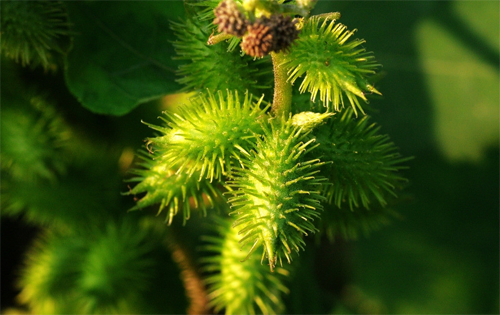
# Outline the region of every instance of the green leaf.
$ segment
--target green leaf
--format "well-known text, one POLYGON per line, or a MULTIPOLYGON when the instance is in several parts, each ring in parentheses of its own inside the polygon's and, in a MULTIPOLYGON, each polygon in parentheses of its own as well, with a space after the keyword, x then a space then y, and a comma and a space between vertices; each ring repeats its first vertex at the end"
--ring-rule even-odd
POLYGON ((171 41, 175 38, 169 26, 169 20, 183 16, 183 1, 147 1, 135 2, 131 1, 85 2, 67 2, 71 22, 75 33, 73 47, 66 60, 66 82, 70 90, 86 108, 96 113, 118 115, 126 114, 138 105, 149 100, 177 91, 180 87, 175 81, 176 62, 172 60, 174 51, 171 41))

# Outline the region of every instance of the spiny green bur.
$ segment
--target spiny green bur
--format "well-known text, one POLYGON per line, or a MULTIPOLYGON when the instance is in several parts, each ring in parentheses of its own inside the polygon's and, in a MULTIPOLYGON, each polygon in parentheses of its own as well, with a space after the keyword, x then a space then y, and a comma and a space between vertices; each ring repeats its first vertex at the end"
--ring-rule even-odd
POLYGON ((378 132, 380 128, 368 122, 368 116, 354 120, 352 110, 348 109, 340 115, 334 116, 329 123, 318 127, 316 134, 316 139, 320 144, 313 156, 319 157, 324 161, 331 161, 331 163, 325 163, 322 167, 322 174, 327 176, 331 185, 324 187, 329 201, 340 207, 343 202, 347 202, 351 208, 361 206, 368 208, 371 201, 377 200, 382 206, 386 206, 386 194, 396 196, 395 191, 405 179, 399 175, 398 171, 404 168, 400 164, 408 160, 400 155, 397 148, 387 135, 380 135, 378 132))
POLYGON ((264 245, 264 253, 268 258, 271 271, 275 266, 278 259, 282 265, 282 256, 290 263, 292 250, 297 251, 304 248, 305 243, 301 236, 316 232, 313 222, 320 214, 322 198, 319 193, 320 187, 324 179, 319 173, 318 167, 322 164, 317 160, 303 160, 306 149, 314 140, 303 143, 299 128, 293 126, 290 121, 284 123, 278 120, 270 122, 270 127, 264 127, 265 136, 258 142, 257 149, 250 154, 245 162, 245 167, 231 185, 236 189, 232 192, 234 196, 229 201, 235 209, 231 214, 235 214, 235 221, 234 226, 238 228, 242 244, 253 243, 249 255, 260 245, 264 245))
POLYGON ((40 96, 31 96, 29 91, 20 96, 6 93, 1 98, 6 102, 2 109, 1 123, 2 127, 1 137, 2 149, 0 153, 0 164, 3 169, 9 171, 13 179, 32 182, 40 177, 54 182, 58 176, 64 173, 66 168, 65 161, 61 152, 63 147, 67 144, 71 131, 57 111, 40 96))
POLYGON ((117 224, 109 224, 104 231, 96 231, 97 237, 94 244, 90 247, 86 258, 83 263, 84 266, 79 283, 79 288, 87 298, 82 309, 86 313, 106 313, 119 312, 120 304, 134 300, 146 291, 152 279, 148 269, 157 267, 155 262, 150 255, 153 247, 146 239, 153 236, 143 230, 138 230, 134 224, 121 223, 117 224), (115 272, 121 270, 127 272, 115 272))
MULTIPOLYGON (((228 52, 228 46, 225 42, 214 45, 206 45, 211 32, 207 24, 188 19, 180 23, 172 22, 171 26, 178 39, 173 44, 177 53, 176 59, 186 61, 186 63, 179 66, 177 73, 180 77, 177 81, 183 85, 185 91, 202 91, 206 89, 213 91, 226 89, 243 91, 247 90, 252 93, 261 94, 271 87, 272 83, 269 79, 271 72, 271 67, 268 60, 260 60, 254 61, 248 56, 241 56, 239 51, 228 52)), ((210 10, 210 25, 214 18, 212 10, 210 10)))
POLYGON ((1 25, 2 33, 1 47, 2 53, 18 62, 24 66, 29 65, 36 66, 40 64, 47 70, 53 61, 52 54, 54 51, 59 52, 63 51, 61 38, 69 41, 68 35, 70 34, 68 18, 65 5, 64 3, 57 1, 2 1, 0 5, 2 13, 1 25))
POLYGON ((241 161, 240 155, 254 146, 254 133, 262 133, 259 121, 265 114, 267 108, 261 109, 260 106, 262 99, 253 104, 251 94, 246 93, 243 101, 240 100, 238 93, 227 91, 226 96, 219 90, 217 98, 208 91, 208 96, 199 94, 197 98, 192 100, 190 106, 181 107, 177 114, 165 113, 168 119, 162 118, 170 127, 159 127, 147 124, 152 128, 164 133, 164 136, 149 139, 150 150, 154 151, 158 159, 172 169, 177 168, 177 173, 183 172, 193 176, 195 172, 199 171, 199 178, 220 179, 231 171, 232 158, 241 161))
POLYGON ((22 289, 18 297, 20 301, 29 305, 34 313, 54 313, 60 300, 63 300, 68 291, 75 287, 81 272, 82 262, 84 259, 88 249, 85 243, 80 240, 77 241, 73 238, 63 237, 56 233, 47 232, 35 241, 34 245, 26 256, 25 263, 27 267, 22 270, 19 281, 19 284, 22 289))
POLYGON ((36 242, 34 247, 27 257, 26 268, 22 271, 20 282, 23 288, 19 296, 20 301, 28 303, 35 314, 67 314, 74 313, 76 309, 83 314, 134 313, 126 305, 134 305, 135 299, 139 299, 148 287, 151 280, 149 269, 156 267, 151 254, 156 245, 155 240, 148 231, 138 229, 134 222, 126 220, 120 223, 108 223, 105 229, 89 227, 88 234, 49 232, 36 242))
POLYGON ((204 249, 216 255, 206 257, 202 260, 205 264, 204 269, 212 273, 206 280, 209 290, 210 303, 214 308, 216 313, 225 308, 225 314, 275 314, 284 308, 280 295, 288 293, 288 289, 283 285, 284 276, 288 276, 288 271, 282 268, 277 268, 272 274, 267 267, 262 264, 258 255, 253 255, 244 261, 247 252, 242 251, 237 230, 231 227, 231 220, 215 217, 216 227, 219 236, 205 236, 204 240, 208 242, 204 249), (213 274, 214 271, 219 273, 213 274))
POLYGON ((301 93, 310 92, 313 102, 319 92, 321 100, 327 108, 332 101, 334 111, 339 111, 344 105, 344 93, 356 113, 357 109, 364 113, 360 103, 358 97, 367 102, 364 92, 381 94, 368 82, 368 75, 373 74, 380 65, 376 63, 371 52, 367 52, 360 46, 366 41, 357 39, 352 41, 348 41, 355 31, 347 31, 347 27, 341 24, 335 24, 335 20, 324 19, 320 17, 313 17, 304 21, 299 37, 290 53, 285 56, 284 66, 288 69, 288 81, 293 84, 299 77, 305 76, 299 88, 301 93))
POLYGON ((132 170, 136 177, 130 179, 131 182, 141 182, 132 189, 126 194, 131 195, 146 193, 131 210, 136 210, 156 204, 160 204, 158 215, 162 212, 165 207, 168 207, 168 213, 165 221, 171 224, 175 215, 182 209, 184 223, 190 218, 191 212, 191 200, 195 208, 201 208, 202 214, 206 216, 206 211, 207 207, 204 197, 206 198, 210 207, 215 207, 215 199, 223 199, 219 189, 206 179, 199 181, 199 171, 190 176, 185 173, 176 173, 175 170, 170 169, 166 163, 162 163, 151 159, 145 151, 141 153, 143 161, 140 165, 145 168, 132 170))

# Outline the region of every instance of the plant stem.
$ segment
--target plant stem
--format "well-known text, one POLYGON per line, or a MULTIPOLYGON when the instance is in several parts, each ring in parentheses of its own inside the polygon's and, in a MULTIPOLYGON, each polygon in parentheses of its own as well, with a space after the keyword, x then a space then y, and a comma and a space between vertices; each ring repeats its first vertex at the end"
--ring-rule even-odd
POLYGON ((208 45, 214 45, 219 43, 225 40, 231 39, 233 36, 228 34, 222 33, 221 34, 213 35, 214 34, 210 35, 210 36, 207 42, 208 45))
POLYGON ((178 231, 173 227, 171 227, 168 239, 167 244, 172 253, 172 257, 175 263, 177 263, 181 273, 181 280, 183 281, 187 296, 190 303, 186 313, 190 315, 194 315, 207 314, 209 310, 208 302, 208 295, 200 275, 197 270, 198 269, 187 249, 181 242, 179 239, 178 231))
POLYGON ((292 88, 291 84, 287 81, 287 77, 288 79, 286 68, 282 66, 284 54, 272 52, 271 55, 273 64, 274 80, 274 93, 272 106, 271 110, 272 114, 276 117, 283 117, 287 118, 291 111, 292 92, 292 88))

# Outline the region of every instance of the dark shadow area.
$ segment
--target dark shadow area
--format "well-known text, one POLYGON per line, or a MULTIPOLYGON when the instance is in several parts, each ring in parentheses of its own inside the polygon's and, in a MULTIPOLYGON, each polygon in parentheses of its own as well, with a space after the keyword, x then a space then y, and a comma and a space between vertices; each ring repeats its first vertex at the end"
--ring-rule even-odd
MULTIPOLYGON (((463 21, 452 12, 453 1, 319 1, 318 11, 339 11, 343 14, 339 22, 358 29, 355 37, 366 39, 365 48, 374 52, 386 75, 377 88, 383 93, 383 99, 370 102, 376 112, 369 113, 373 118, 400 148, 403 155, 416 157, 408 163, 409 169, 403 172, 410 182, 404 192, 411 197, 396 207, 403 219, 359 242, 350 243, 357 254, 354 259, 354 283, 368 302, 372 303, 373 309, 343 309, 348 312, 417 313, 498 313, 499 261, 499 148, 495 145, 487 150, 480 162, 451 162, 441 155, 436 138, 434 122, 435 108, 428 89, 429 84, 422 69, 423 63, 415 36, 416 28, 422 20, 429 19, 436 21, 484 62, 498 70, 500 54, 489 46, 463 21)), ((329 272, 336 273, 333 267, 329 272)))
POLYGON ((19 276, 20 269, 25 258, 26 250, 28 249, 39 229, 33 226, 28 225, 20 218, 13 218, 3 217, 1 221, 1 250, 2 254, 1 273, 1 307, 4 309, 15 305, 15 298, 20 291, 15 284, 19 276))
POLYGON ((407 190, 413 194, 414 201, 399 207, 399 212, 404 216, 403 220, 363 241, 356 245, 360 250, 357 262, 357 278, 360 283, 364 283, 385 302, 389 313, 402 311, 400 303, 406 300, 408 304, 407 311, 417 303, 421 303, 423 311, 436 312, 491 314, 496 312, 498 293, 499 266, 498 214, 499 185, 498 146, 489 150, 484 161, 478 165, 468 163, 450 164, 433 152, 423 153, 411 163, 411 167, 406 173, 411 182, 407 190))

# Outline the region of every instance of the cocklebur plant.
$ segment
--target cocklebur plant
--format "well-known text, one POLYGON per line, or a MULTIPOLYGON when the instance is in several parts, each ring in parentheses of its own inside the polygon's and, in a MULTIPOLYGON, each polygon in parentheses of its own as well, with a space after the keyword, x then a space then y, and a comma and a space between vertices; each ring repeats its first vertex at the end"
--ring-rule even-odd
POLYGON ((162 208, 169 207, 166 222, 170 224, 181 207, 185 222, 198 207, 203 217, 207 215, 207 205, 216 209, 210 214, 229 218, 218 219, 219 235, 207 238, 213 255, 205 259, 212 274, 207 279, 213 306, 229 314, 246 313, 274 313, 282 311, 279 292, 286 292, 275 271, 293 267, 293 260, 301 258, 297 253, 305 249, 305 238, 317 232, 325 233, 333 240, 337 235, 355 239, 359 230, 365 234, 387 222, 394 213, 386 208, 389 200, 395 197, 406 180, 398 173, 407 159, 402 157, 387 136, 379 134, 379 128, 370 122, 363 104, 368 102, 369 94, 380 94, 370 80, 380 66, 364 47, 365 40, 352 39, 354 32, 336 21, 341 14, 333 13, 309 16, 315 1, 261 1, 209 0, 189 3, 192 13, 187 20, 171 24, 178 38, 174 43, 179 59, 187 62, 179 67, 179 82, 196 95, 175 113, 165 112, 161 118, 163 126, 147 123, 158 135, 148 139, 142 154, 144 163, 133 172, 140 175, 132 180, 140 182, 128 192, 139 199, 134 210, 156 203, 162 208), (269 77, 272 73, 274 82, 272 95, 268 94, 269 77), (268 272, 262 271, 262 265, 268 265, 268 272), (308 99, 299 95, 308 92, 308 99))
MULTIPOLYGON (((135 202, 129 214, 121 209, 121 203, 96 191, 119 191, 116 186, 85 189, 89 196, 80 193, 81 186, 94 187, 111 173, 98 171, 95 164, 105 165, 104 160, 76 165, 74 159, 59 160, 60 150, 73 151, 80 141, 45 107, 36 108, 44 113, 25 123, 40 135, 38 143, 16 130, 23 127, 11 123, 13 143, 26 146, 45 162, 40 165, 23 162, 21 151, 14 146, 2 152, 2 172, 8 173, 9 181, 2 181, 2 196, 9 214, 25 213, 32 222, 51 227, 29 254, 20 282, 22 299, 34 312, 69 313, 83 312, 159 313, 147 299, 171 283, 151 273, 173 268, 163 264, 159 255, 165 238, 174 243, 176 223, 182 223, 187 231, 195 217, 210 227, 193 236, 203 243, 194 256, 200 256, 201 276, 207 291, 199 288, 192 294, 194 279, 184 281, 187 296, 202 295, 214 312, 233 314, 270 314, 288 312, 285 295, 289 293, 304 251, 314 251, 314 241, 324 236, 333 241, 338 237, 349 239, 371 232, 397 216, 389 206, 406 181, 399 173, 407 159, 400 156, 396 147, 367 116, 369 98, 380 93, 374 86, 373 79, 380 67, 372 53, 366 50, 364 40, 353 39, 354 32, 338 22, 339 12, 310 15, 316 1, 219 0, 189 1, 184 2, 186 16, 169 22, 175 56, 168 57, 176 67, 177 91, 189 93, 186 101, 162 113, 158 122, 147 120, 143 123, 153 130, 136 156, 136 163, 127 173, 123 202, 135 202), (77 204, 71 211, 64 211, 65 198, 44 198, 54 191, 77 204), (154 216, 142 210, 153 209, 165 224, 157 225, 154 216), (27 183, 26 173, 41 177, 34 183, 27 183), (34 187, 32 194, 18 187, 34 187), (76 174, 78 185, 67 174, 76 174), (35 189, 40 181, 44 189, 35 189), (126 219, 115 213, 117 208, 126 219), (46 177, 54 183, 46 185, 46 177)), ((48 54, 58 49, 22 36, 13 42, 8 32, 2 38, 2 47, 6 55, 25 64, 50 66, 48 54)), ((112 38, 118 38, 122 49, 124 42, 98 17, 101 7, 91 14, 84 10, 100 5, 92 2, 87 5, 68 3, 71 21, 78 25, 78 7, 112 38)), ((113 86, 123 87, 117 78, 124 73, 128 81, 137 66, 157 62, 152 57, 110 72, 113 86)), ((76 33, 58 31, 66 22, 63 12, 46 29, 52 42, 58 34, 72 36, 76 33)), ((192 266, 184 260, 180 265, 181 273, 194 274, 192 266)), ((169 249, 185 258, 182 246, 175 244, 169 249)), ((9 9, 25 4, 9 1, 1 4, 9 9)), ((66 58, 66 71, 71 70, 71 58, 66 58)), ((5 21, 21 21, 11 14, 5 21)), ((39 8, 52 5, 41 0, 39 8)), ((71 72, 65 72, 67 81, 71 83, 71 72)), ((40 10, 44 22, 50 19, 40 10)))

